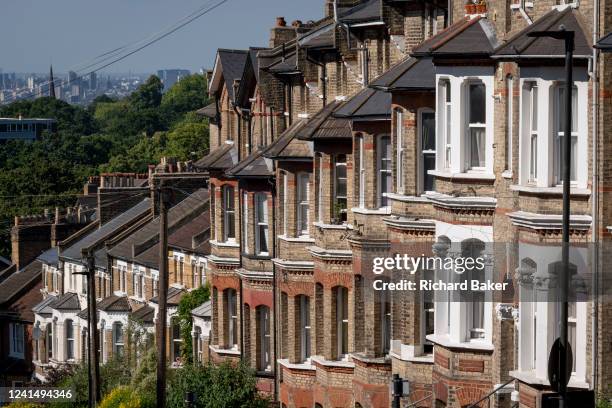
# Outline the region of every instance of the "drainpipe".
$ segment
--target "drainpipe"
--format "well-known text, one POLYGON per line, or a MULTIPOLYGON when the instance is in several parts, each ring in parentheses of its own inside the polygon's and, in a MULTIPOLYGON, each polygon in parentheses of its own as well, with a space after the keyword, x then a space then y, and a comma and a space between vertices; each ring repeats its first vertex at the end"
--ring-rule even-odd
MULTIPOLYGON (((599 372, 597 364, 597 357, 599 353, 598 337, 599 301, 599 247, 599 191, 598 150, 598 140, 599 126, 598 122, 599 114, 599 80, 598 65, 599 49, 593 48, 591 77, 593 82, 592 91, 592 154, 593 158, 592 181, 592 226, 593 263, 595 270, 594 269, 593 296, 593 338, 592 369, 593 389, 596 390, 598 381, 599 372)), ((599 0, 594 0, 593 29, 593 44, 596 43, 599 37, 599 11, 600 5, 599 0)))

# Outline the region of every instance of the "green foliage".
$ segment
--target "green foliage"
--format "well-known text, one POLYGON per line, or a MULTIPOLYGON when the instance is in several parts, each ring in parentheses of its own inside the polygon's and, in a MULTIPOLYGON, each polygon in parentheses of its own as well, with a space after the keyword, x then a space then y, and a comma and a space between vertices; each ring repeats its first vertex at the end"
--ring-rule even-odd
POLYGON ((99 406, 99 408, 141 408, 141 403, 140 398, 130 387, 124 386, 119 386, 111 391, 102 401, 99 406))
POLYGON ((141 399, 142 408, 155 407, 156 403, 156 382, 157 378, 156 374, 157 362, 157 352, 153 347, 145 354, 136 370, 134 370, 131 382, 131 386, 141 399))
POLYGON ((188 365, 176 371, 168 385, 167 408, 184 408, 185 393, 193 391, 195 398, 194 408, 203 408, 246 407, 252 408, 269 407, 269 401, 258 394, 255 375, 254 371, 242 363, 235 365, 227 362, 218 366, 210 365, 188 365))
POLYGON ((192 75, 180 81, 163 94, 163 86, 158 77, 152 76, 131 95, 123 100, 115 100, 107 96, 97 97, 87 109, 48 97, 27 101, 18 101, 9 105, 0 107, 0 117, 48 117, 57 119, 59 129, 53 134, 44 134, 41 139, 31 143, 12 141, 0 144, 0 256, 10 257, 10 240, 9 233, 14 215, 41 214, 44 208, 63 207, 73 205, 87 177, 102 172, 146 172, 149 164, 157 164, 162 156, 172 156, 185 160, 201 157, 208 148, 208 125, 194 111, 207 104, 206 84, 203 75, 192 75))
POLYGON ((177 312, 180 328, 182 340, 181 354, 184 361, 190 363, 193 361, 193 345, 191 331, 192 333, 193 324, 191 311, 210 299, 210 289, 208 283, 206 286, 200 287, 184 295, 179 303, 177 312))

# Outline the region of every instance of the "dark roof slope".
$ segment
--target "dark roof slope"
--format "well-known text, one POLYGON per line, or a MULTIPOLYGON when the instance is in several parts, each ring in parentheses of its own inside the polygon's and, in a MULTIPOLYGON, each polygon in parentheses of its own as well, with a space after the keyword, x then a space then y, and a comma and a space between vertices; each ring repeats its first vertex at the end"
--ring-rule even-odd
POLYGON ((56 246, 44 252, 36 258, 43 263, 48 265, 57 267, 58 266, 59 256, 59 250, 56 246))
POLYGON ((296 137, 298 132, 301 130, 306 123, 306 120, 299 120, 295 122, 288 128, 270 145, 262 153, 265 157, 278 160, 281 159, 298 159, 303 158, 312 159, 313 155, 313 152, 308 142, 301 140, 296 137))
POLYGON ((196 113, 202 116, 210 118, 216 118, 217 114, 216 109, 216 103, 212 103, 204 107, 197 110, 196 113))
POLYGON ((127 312, 131 311, 131 308, 127 296, 119 296, 113 295, 108 297, 101 300, 97 305, 97 309, 108 312, 127 312))
POLYGON ((153 324, 155 311, 152 307, 146 305, 131 313, 132 320, 133 319, 147 325, 153 324))
POLYGON ((12 264, 12 262, 5 258, 1 256, 0 257, 0 271, 4 270, 5 269, 12 264))
POLYGON ((171 247, 193 251, 206 255, 210 253, 210 246, 209 242, 210 230, 210 213, 209 210, 204 211, 188 223, 170 234, 168 238, 168 245, 171 247))
POLYGON ((610 32, 599 39, 595 45, 595 48, 601 49, 604 52, 608 52, 612 51, 612 32, 610 32))
POLYGON ((274 175, 274 174, 271 162, 263 156, 261 150, 256 150, 247 157, 225 173, 229 176, 239 178, 245 177, 256 178, 266 178, 274 175))
MULTIPOLYGON (((81 250, 85 248, 99 246, 128 225, 139 219, 151 211, 151 200, 146 198, 126 211, 117 216, 85 236, 71 246, 60 253, 60 258, 72 261, 78 263, 82 263, 82 259, 81 250)), ((106 262, 105 249, 98 249, 95 253, 95 259, 96 267, 102 268, 106 268, 106 262)))
POLYGON ((298 39, 299 46, 302 48, 316 49, 325 48, 330 48, 334 47, 335 41, 335 24, 329 21, 325 20, 323 24, 306 33, 302 34, 298 39))
MULTIPOLYGON (((233 82, 236 80, 240 80, 242 77, 248 53, 246 50, 241 50, 219 49, 217 53, 217 60, 215 64, 215 72, 218 68, 222 71, 213 73, 215 76, 222 75, 227 89, 231 99, 233 102, 235 99, 233 82)), ((220 90, 220 83, 213 82, 209 91, 213 93, 220 90)))
POLYGON ((52 303, 56 301, 57 297, 52 295, 48 295, 44 300, 33 307, 32 310, 35 313, 41 315, 48 315, 52 314, 52 309, 50 306, 52 303))
POLYGON ((391 101, 392 95, 389 93, 369 88, 365 88, 359 92, 340 107, 332 113, 335 118, 349 118, 355 121, 384 120, 389 120, 391 116, 391 101))
POLYGON ((208 300, 199 306, 193 309, 192 311, 192 315, 199 317, 211 317, 212 304, 210 300, 208 300))
POLYGON ((379 89, 385 91, 408 91, 431 90, 435 89, 435 71, 432 59, 427 57, 419 58, 413 58, 411 57, 397 64, 369 84, 370 88, 379 89))
POLYGON ((551 39, 546 37, 528 37, 529 33, 540 31, 558 30, 562 24, 566 29, 575 32, 575 40, 574 58, 587 58, 591 57, 592 51, 591 43, 583 25, 582 18, 579 12, 571 7, 569 7, 561 11, 554 9, 550 11, 532 24, 522 30, 496 49, 493 57, 506 59, 547 58, 565 58, 565 48, 564 41, 551 39))
POLYGON ((201 159, 194 163, 194 167, 204 170, 225 170, 234 166, 237 162, 238 156, 233 144, 226 144, 217 148, 201 159))
POLYGON ((486 57, 490 56, 497 45, 497 41, 494 28, 490 21, 482 17, 469 18, 467 17, 458 21, 422 43, 413 50, 411 54, 414 56, 421 56, 446 57, 463 58, 486 57))
POLYGON ((297 131, 296 138, 303 140, 318 140, 329 139, 327 140, 352 138, 352 132, 350 120, 345 118, 336 118, 332 116, 332 113, 341 106, 344 102, 337 101, 333 101, 318 112, 302 128, 297 131))
MULTIPOLYGON (((147 223, 111 248, 107 253, 112 257, 129 261, 134 261, 153 268, 158 268, 159 254, 159 217, 156 217, 147 223)), ((169 235, 191 222, 202 212, 207 212, 208 208, 208 199, 209 195, 207 189, 199 189, 168 210, 168 225, 169 235)))
POLYGON ((51 308, 59 311, 64 310, 70 311, 79 310, 80 312, 80 305, 77 294, 70 292, 58 296, 56 300, 49 305, 51 308))
POLYGON ((42 265, 40 261, 33 261, 20 270, 13 273, 0 283, 0 305, 9 303, 17 297, 37 283, 42 280, 42 265))
POLYGON ((382 0, 366 0, 366 1, 356 6, 351 8, 344 12, 340 13, 339 20, 344 23, 351 25, 353 24, 373 22, 382 21, 382 0))
MULTIPOLYGON (((179 302, 186 292, 184 289, 171 286, 168 290, 167 297, 167 306, 178 306, 179 302)), ((150 301, 157 304, 160 297, 156 296, 150 299, 150 301)))

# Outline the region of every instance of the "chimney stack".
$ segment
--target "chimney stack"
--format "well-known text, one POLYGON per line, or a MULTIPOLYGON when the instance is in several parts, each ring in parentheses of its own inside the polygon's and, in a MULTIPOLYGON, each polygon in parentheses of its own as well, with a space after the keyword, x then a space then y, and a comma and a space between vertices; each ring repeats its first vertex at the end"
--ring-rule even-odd
POLYGON ((277 17, 275 27, 271 29, 270 39, 269 44, 270 48, 274 48, 279 46, 284 43, 296 38, 296 27, 288 27, 286 21, 284 17, 277 17))

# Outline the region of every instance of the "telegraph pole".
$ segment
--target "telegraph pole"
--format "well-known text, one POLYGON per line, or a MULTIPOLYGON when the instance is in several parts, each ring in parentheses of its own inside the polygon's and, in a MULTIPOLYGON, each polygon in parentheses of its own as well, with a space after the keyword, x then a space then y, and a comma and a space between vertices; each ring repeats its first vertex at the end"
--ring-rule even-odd
POLYGON ((82 254, 86 261, 87 271, 87 282, 88 324, 88 357, 89 401, 89 407, 95 407, 100 398, 100 377, 99 366, 98 343, 97 317, 96 298, 95 271, 95 262, 92 250, 89 248, 83 250, 82 254))
POLYGON ((159 203, 160 234, 159 241, 160 246, 159 259, 159 279, 158 296, 157 337, 157 388, 156 392, 157 396, 157 407, 164 408, 166 399, 166 328, 168 277, 168 247, 167 243, 168 227, 167 223, 168 201, 168 194, 161 179, 159 185, 154 187, 159 203))

